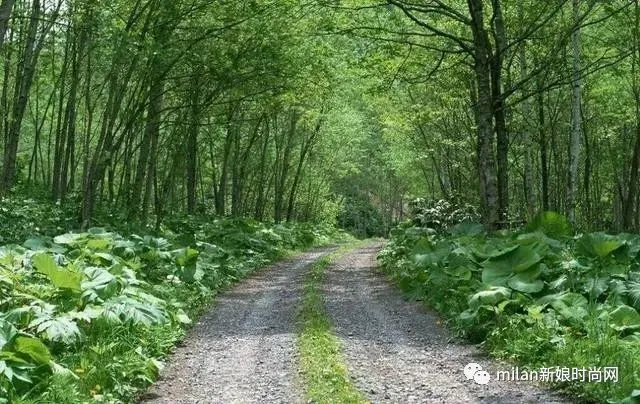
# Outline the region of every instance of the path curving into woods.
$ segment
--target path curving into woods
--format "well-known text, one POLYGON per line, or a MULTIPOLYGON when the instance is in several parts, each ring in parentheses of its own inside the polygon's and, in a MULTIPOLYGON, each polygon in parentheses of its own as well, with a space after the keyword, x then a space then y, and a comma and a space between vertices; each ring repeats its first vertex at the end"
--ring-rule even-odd
MULTIPOLYGON (((380 248, 380 243, 374 243, 343 256, 327 269, 323 287, 326 309, 342 347, 342 355, 354 385, 373 403, 564 403, 562 397, 533 385, 522 382, 497 382, 493 380, 488 385, 479 385, 464 378, 463 367, 470 362, 480 363, 494 375, 497 366, 502 370, 507 368, 491 361, 475 347, 452 342, 450 333, 441 327, 437 317, 418 303, 407 302, 376 268, 376 255, 380 248)), ((314 262, 331 250, 323 249, 306 253, 263 270, 220 296, 210 313, 204 316, 172 356, 158 383, 141 399, 143 403, 183 404, 190 403, 305 403, 304 387, 299 374, 296 350, 296 315, 305 275, 314 262)))

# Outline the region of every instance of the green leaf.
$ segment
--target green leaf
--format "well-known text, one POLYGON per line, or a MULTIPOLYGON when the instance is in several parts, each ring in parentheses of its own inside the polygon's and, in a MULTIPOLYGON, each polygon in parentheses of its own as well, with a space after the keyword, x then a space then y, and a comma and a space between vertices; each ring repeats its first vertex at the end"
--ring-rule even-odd
POLYGON ((21 336, 16 338, 13 348, 17 352, 29 356, 35 363, 42 364, 48 364, 52 360, 52 356, 47 347, 39 339, 31 337, 21 336))
POLYGON ((103 307, 102 316, 109 321, 117 323, 134 324, 142 324, 146 325, 161 324, 167 322, 167 315, 166 311, 148 302, 141 302, 130 297, 121 295, 106 302, 103 307))
POLYGON ((511 295, 511 291, 507 288, 497 286, 499 287, 493 287, 489 289, 478 292, 471 297, 469 301, 469 305, 471 309, 476 309, 482 305, 487 305, 494 306, 503 301, 509 299, 511 295))
POLYGON ((66 233, 68 234, 59 235, 53 238, 54 243, 74 246, 80 244, 86 240, 89 234, 85 233, 66 233))
POLYGON ((482 281, 487 284, 491 285, 504 286, 511 275, 515 273, 522 273, 528 271, 537 271, 536 265, 543 259, 532 247, 528 246, 519 245, 514 248, 509 250, 507 253, 492 257, 483 263, 482 281))
POLYGON ((561 293, 544 296, 537 300, 536 304, 541 305, 549 305, 565 319, 570 321, 581 322, 588 314, 587 306, 588 302, 586 298, 580 294, 571 292, 563 292, 561 293))
POLYGON ((69 344, 73 343, 80 339, 82 335, 76 323, 70 318, 66 316, 58 316, 54 317, 40 317, 35 319, 30 323, 30 327, 35 327, 38 333, 44 333, 47 340, 69 344))
POLYGON ((53 243, 50 238, 46 237, 40 237, 36 238, 29 239, 23 243, 23 246, 28 249, 35 251, 46 251, 60 253, 64 253, 65 249, 58 245, 53 243))
POLYGON ((86 279, 81 283, 81 287, 84 292, 82 297, 88 297, 91 301, 97 297, 104 299, 111 297, 117 293, 118 289, 118 285, 117 278, 107 270, 97 267, 87 267, 84 271, 86 279))
POLYGON ((614 252, 623 247, 625 244, 624 240, 616 237, 599 232, 600 233, 593 233, 584 235, 577 243, 576 246, 577 252, 582 255, 595 258, 604 258, 614 252))
POLYGON ((106 239, 90 239, 92 240, 88 240, 87 245, 86 243, 87 248, 94 250, 105 250, 109 248, 110 244, 110 240, 106 239))
POLYGON ((633 330, 640 330, 640 314, 633 308, 629 306, 625 305, 621 305, 609 313, 609 318, 611 327, 618 331, 633 330))
POLYGON ((537 293, 541 291, 544 287, 544 282, 540 280, 533 280, 525 274, 517 274, 509 279, 507 283, 509 287, 515 290, 525 293, 537 293))
POLYGON ((477 247, 473 250, 473 254, 479 258, 484 260, 498 258, 502 256, 510 253, 519 247, 518 245, 514 245, 506 247, 507 248, 498 249, 494 246, 490 244, 485 244, 487 245, 482 245, 477 247))
POLYGON ((69 289, 77 291, 81 291, 82 274, 58 267, 52 255, 44 253, 33 255, 32 259, 32 263, 37 271, 47 276, 55 287, 63 289, 69 289))
POLYGON ((178 250, 175 260, 176 264, 183 270, 180 277, 182 281, 187 282, 192 282, 195 280, 195 276, 197 269, 197 261, 199 254, 198 250, 192 248, 189 247, 178 250))
POLYGON ((178 322, 182 324, 190 324, 193 322, 192 321, 185 312, 181 309, 179 309, 176 313, 175 317, 178 322))
POLYGON ((570 235, 572 231, 571 226, 566 217, 558 213, 551 211, 544 211, 535 216, 534 218, 527 227, 528 232, 540 231, 548 236, 548 237, 557 238, 570 235))
POLYGON ((0 349, 2 349, 18 335, 18 330, 9 322, 5 320, 0 318, 0 349))

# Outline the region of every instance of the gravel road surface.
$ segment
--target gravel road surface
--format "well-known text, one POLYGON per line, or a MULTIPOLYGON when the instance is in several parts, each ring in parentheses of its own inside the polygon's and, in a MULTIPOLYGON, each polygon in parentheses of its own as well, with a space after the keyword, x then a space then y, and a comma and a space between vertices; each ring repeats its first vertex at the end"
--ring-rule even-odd
POLYGON ((491 380, 487 385, 479 385, 466 379, 462 370, 470 362, 479 363, 491 375, 495 375, 496 367, 500 370, 511 370, 510 366, 497 364, 491 361, 474 347, 452 342, 450 333, 441 327, 436 315, 427 311, 421 304, 406 301, 399 290, 388 282, 383 274, 377 271, 375 257, 381 245, 375 244, 341 258, 327 270, 325 289, 326 308, 342 344, 343 354, 354 382, 372 403, 555 403, 566 402, 561 397, 524 382, 498 382, 491 380))
POLYGON ((226 293, 220 295, 210 313, 202 317, 190 334, 172 356, 159 381, 141 400, 145 403, 181 404, 202 403, 304 403, 302 389, 299 382, 295 352, 296 325, 295 318, 306 270, 328 250, 316 250, 261 270, 226 293))
MULTIPOLYGON (((450 333, 439 324, 438 317, 418 303, 406 301, 398 290, 376 268, 376 256, 381 244, 373 244, 344 256, 328 268, 324 286, 325 306, 342 346, 343 355, 354 384, 373 403, 561 403, 568 402, 558 395, 524 382, 498 382, 492 379, 487 385, 479 385, 465 378, 463 368, 470 362, 478 363, 493 376, 496 370, 511 370, 507 366, 491 361, 475 347, 453 342, 450 333)), ((210 313, 204 316, 174 353, 160 380, 141 400, 145 403, 181 404, 195 403, 304 403, 304 390, 299 377, 295 348, 296 316, 305 275, 310 265, 329 250, 316 250, 270 267, 256 274, 220 296, 210 313)))

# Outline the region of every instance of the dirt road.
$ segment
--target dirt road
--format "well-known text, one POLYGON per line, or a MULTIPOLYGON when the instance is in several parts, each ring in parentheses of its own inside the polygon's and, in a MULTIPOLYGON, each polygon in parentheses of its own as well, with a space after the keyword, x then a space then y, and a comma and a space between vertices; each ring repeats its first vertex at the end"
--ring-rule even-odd
MULTIPOLYGON (((452 342, 450 333, 441 326, 436 316, 417 303, 406 301, 398 290, 375 269, 375 257, 381 245, 373 244, 346 255, 328 268, 324 286, 325 306, 342 346, 344 360, 356 387, 373 403, 565 403, 559 396, 526 383, 491 381, 484 386, 465 379, 463 369, 470 361, 480 364, 493 376, 497 368, 509 370, 491 361, 474 347, 452 342)), ((143 402, 175 404, 192 403, 304 403, 304 387, 299 376, 296 355, 296 316, 305 273, 328 250, 318 250, 267 268, 219 297, 211 312, 204 316, 172 357, 160 380, 145 396, 143 402)))
POLYGON ((399 290, 393 286, 377 271, 375 258, 380 246, 372 245, 352 254, 345 256, 328 269, 325 289, 326 309, 335 326, 335 332, 341 341, 345 360, 356 385, 373 403, 555 403, 564 402, 561 398, 525 383, 489 381, 488 385, 479 385, 465 378, 463 370, 468 363, 477 363, 495 376, 496 366, 501 370, 510 370, 501 365, 496 365, 472 346, 453 343, 449 332, 441 327, 437 317, 418 303, 408 302, 403 298, 399 290))
POLYGON ((295 352, 296 327, 295 322, 296 312, 305 273, 312 263, 325 254, 328 250, 319 250, 301 255, 294 260, 288 260, 261 271, 217 298, 216 303, 209 314, 202 317, 190 334, 172 356, 158 383, 146 394, 142 402, 170 404, 203 403, 293 403, 304 402, 302 388, 298 382, 295 352))

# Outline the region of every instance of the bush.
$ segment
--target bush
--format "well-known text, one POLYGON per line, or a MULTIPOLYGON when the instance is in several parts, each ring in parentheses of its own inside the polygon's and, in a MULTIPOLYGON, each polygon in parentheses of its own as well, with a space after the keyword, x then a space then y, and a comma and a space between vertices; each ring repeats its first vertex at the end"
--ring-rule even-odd
POLYGON ((434 200, 419 198, 410 203, 411 212, 415 225, 423 227, 427 227, 439 230, 443 230, 458 224, 465 222, 476 222, 480 220, 480 216, 474 206, 464 203, 457 203, 444 200, 434 200))

